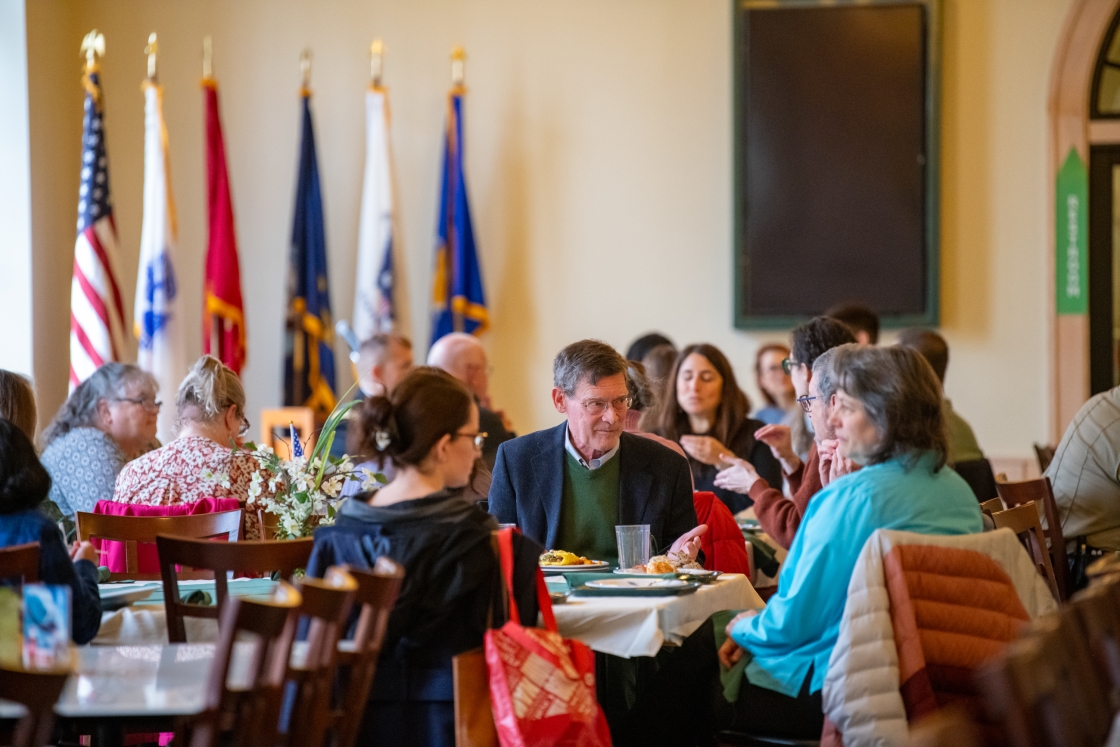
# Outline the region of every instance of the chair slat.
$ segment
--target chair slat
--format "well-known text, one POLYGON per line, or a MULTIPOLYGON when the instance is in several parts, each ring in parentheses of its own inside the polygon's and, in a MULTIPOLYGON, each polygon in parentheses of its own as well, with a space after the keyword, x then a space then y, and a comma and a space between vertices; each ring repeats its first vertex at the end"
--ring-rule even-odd
POLYGON ((1060 593, 1050 555, 1047 551, 1045 540, 1034 502, 1028 503, 991 514, 997 528, 1009 528, 1019 536, 1040 573, 1046 580, 1056 600, 1061 601, 1060 593))
POLYGON ((1049 553, 1052 559, 1060 601, 1067 601, 1072 593, 1072 578, 1069 567, 1065 539, 1062 532, 1060 519, 1050 480, 1046 477, 1017 482, 1009 482, 1003 474, 996 480, 996 487, 1000 497, 1009 509, 1031 502, 1042 509, 1047 525, 1044 531, 1049 541, 1049 553))
POLYGON ((23 583, 34 583, 38 581, 39 563, 39 543, 35 542, 7 547, 0 549, 0 580, 11 579, 21 577, 23 583))

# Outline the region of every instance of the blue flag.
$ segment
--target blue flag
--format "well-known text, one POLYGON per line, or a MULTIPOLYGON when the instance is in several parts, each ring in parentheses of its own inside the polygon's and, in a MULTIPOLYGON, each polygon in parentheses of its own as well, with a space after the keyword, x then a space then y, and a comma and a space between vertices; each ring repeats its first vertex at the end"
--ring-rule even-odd
POLYGON ((333 349, 333 326, 331 318, 322 203, 313 128, 309 104, 310 92, 304 91, 302 95, 303 112, 301 148, 290 257, 285 349, 284 406, 309 406, 322 415, 328 414, 335 405, 335 373, 333 349))
POLYGON ((449 95, 448 119, 444 147, 441 194, 432 296, 433 308, 432 343, 455 330, 479 335, 488 327, 488 314, 484 295, 481 271, 476 252, 463 170, 462 143, 462 99, 465 89, 457 85, 449 95))

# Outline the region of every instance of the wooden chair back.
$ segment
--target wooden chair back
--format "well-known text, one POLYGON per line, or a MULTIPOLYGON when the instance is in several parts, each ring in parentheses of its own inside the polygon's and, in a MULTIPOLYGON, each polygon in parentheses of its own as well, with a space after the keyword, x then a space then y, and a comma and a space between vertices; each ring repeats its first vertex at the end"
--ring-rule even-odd
POLYGON ((291 452, 289 432, 289 424, 295 427, 305 452, 309 453, 314 444, 318 427, 322 424, 317 422, 315 411, 307 407, 287 407, 261 410, 260 418, 260 444, 270 446, 281 459, 291 459, 291 452))
POLYGON ((1072 591, 1072 580, 1068 562, 1065 539, 1063 535, 1057 506, 1049 478, 1045 477, 1018 482, 1009 482, 1002 474, 996 484, 999 495, 1006 507, 1011 508, 1033 502, 1036 506, 1041 507, 1047 523, 1045 534, 1049 541, 1049 552, 1057 581, 1060 601, 1068 601, 1072 591))
POLYGON ((1098 680, 1099 689, 1108 694, 1110 709, 1115 713, 1120 707, 1120 579, 1113 577, 1089 587, 1073 597, 1071 607, 1079 623, 1087 644, 1098 680))
POLYGON ((206 694, 205 710, 182 729, 175 742, 193 747, 212 747, 220 742, 251 747, 275 747, 282 704, 285 678, 303 596, 293 587, 282 580, 267 602, 233 598, 223 608, 220 623, 220 633, 206 694), (235 645, 239 647, 238 658, 237 676, 231 679, 231 665, 235 657, 235 645), (251 646, 251 652, 244 651, 243 645, 251 646))
POLYGON ((0 580, 9 579, 20 577, 23 583, 34 583, 38 581, 39 563, 39 544, 37 542, 0 548, 0 580))
POLYGON ((1005 510, 1002 502, 1000 498, 997 497, 981 502, 980 505, 982 512, 990 516, 997 512, 1005 510))
POLYGON ((40 747, 51 743, 55 718, 54 709, 70 675, 69 671, 35 671, 0 669, 0 698, 22 704, 28 713, 16 723, 11 740, 12 747, 40 747))
POLYGON ((225 543, 160 535, 156 537, 163 585, 169 643, 186 643, 185 617, 219 618, 228 599, 228 572, 259 574, 278 572, 283 580, 289 580, 296 569, 306 567, 313 547, 313 538, 285 541, 252 541, 225 543), (196 570, 205 569, 215 580, 216 606, 182 602, 177 582, 191 573, 181 571, 178 567, 188 567, 196 570))
POLYGON ((1035 505, 1031 503, 1018 506, 991 515, 997 528, 1009 528, 1017 534, 1024 545, 1040 573, 1047 582, 1056 600, 1061 601, 1054 570, 1045 542, 1035 505))
POLYGON ((907 747, 981 747, 983 742, 978 728, 965 709, 950 705, 924 717, 911 724, 907 747))
POLYGON ((338 641, 345 630, 358 586, 353 576, 342 568, 330 567, 322 579, 304 578, 300 588, 303 599, 300 609, 301 618, 309 620, 307 638, 300 657, 294 657, 288 671, 288 679, 296 686, 286 733, 282 737, 282 743, 296 747, 307 745, 322 746, 334 722, 331 698, 338 657, 337 652, 338 641))
POLYGON ((338 642, 338 665, 347 669, 339 711, 336 715, 334 747, 353 747, 357 741, 368 698, 391 612, 395 604, 404 576, 404 568, 387 558, 378 559, 372 571, 348 570, 358 584, 354 600, 361 608, 351 639, 338 642))
MULTIPOLYGON (((238 540, 242 517, 241 509, 216 513, 160 517, 120 516, 77 512, 77 530, 79 541, 94 539, 125 542, 126 572, 110 574, 110 580, 159 580, 162 574, 138 572, 137 542, 155 543, 157 535, 163 535, 203 539, 228 535, 229 543, 238 540)), ((182 578, 209 578, 209 574, 198 574, 193 576, 183 575, 182 578)))

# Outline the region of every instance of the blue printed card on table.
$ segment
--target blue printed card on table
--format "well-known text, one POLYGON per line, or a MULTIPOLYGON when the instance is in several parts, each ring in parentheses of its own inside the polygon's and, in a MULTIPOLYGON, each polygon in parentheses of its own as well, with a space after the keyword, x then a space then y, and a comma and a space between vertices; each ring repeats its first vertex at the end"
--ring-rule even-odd
POLYGON ((65 666, 69 663, 71 632, 71 588, 66 585, 35 584, 23 584, 23 666, 28 669, 52 669, 65 666))

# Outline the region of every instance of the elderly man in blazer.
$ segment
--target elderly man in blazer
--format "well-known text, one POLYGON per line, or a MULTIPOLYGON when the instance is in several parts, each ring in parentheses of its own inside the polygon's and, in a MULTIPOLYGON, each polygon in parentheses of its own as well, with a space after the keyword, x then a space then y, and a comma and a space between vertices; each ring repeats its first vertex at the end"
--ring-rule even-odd
POLYGON ((551 549, 561 549, 595 559, 617 562, 616 525, 649 524, 654 552, 683 551, 695 557, 706 525, 697 526, 689 464, 683 457, 655 441, 622 431, 629 403, 625 359, 609 345, 595 340, 584 340, 565 347, 554 360, 553 404, 567 418, 564 424, 508 441, 499 446, 489 494, 489 509, 499 522, 516 524, 525 535, 551 549))

